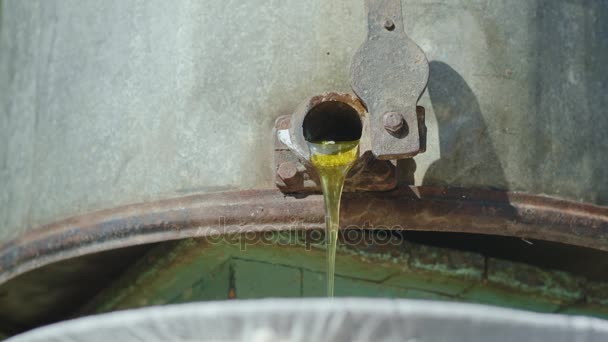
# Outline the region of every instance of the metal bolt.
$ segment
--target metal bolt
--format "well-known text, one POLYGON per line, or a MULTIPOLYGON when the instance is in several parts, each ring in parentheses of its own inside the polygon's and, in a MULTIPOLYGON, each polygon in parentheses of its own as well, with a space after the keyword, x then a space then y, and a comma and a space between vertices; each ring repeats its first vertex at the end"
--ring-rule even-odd
POLYGON ((384 128, 391 133, 397 134, 401 131, 404 125, 404 122, 403 117, 400 113, 396 112, 388 112, 384 114, 383 119, 384 128))
POLYGON ((283 116, 279 116, 275 121, 275 127, 277 130, 288 129, 290 125, 290 121, 291 117, 290 115, 281 115, 283 116))
POLYGON ((284 162, 279 165, 277 172, 278 177, 287 185, 296 185, 301 182, 302 178, 298 172, 297 167, 294 162, 284 162))
POLYGON ((384 28, 389 31, 393 31, 395 29, 395 25, 393 21, 390 19, 386 19, 383 24, 384 28))

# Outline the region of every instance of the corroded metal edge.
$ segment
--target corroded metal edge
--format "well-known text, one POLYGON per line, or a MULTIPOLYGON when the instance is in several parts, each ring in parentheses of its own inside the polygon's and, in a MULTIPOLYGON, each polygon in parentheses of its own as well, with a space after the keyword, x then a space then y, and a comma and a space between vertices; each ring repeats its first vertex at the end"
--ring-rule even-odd
MULTIPOLYGON (((14 240, 0 246, 0 284, 22 273, 53 262, 90 253, 159 241, 254 231, 323 228, 324 215, 321 195, 298 198, 286 196, 276 189, 267 189, 203 194, 124 206, 81 215, 34 229, 14 240)), ((405 187, 390 192, 374 193, 348 193, 343 196, 342 209, 342 228, 394 229, 457 232, 501 235, 544 240, 608 251, 608 207, 598 206, 533 195, 482 190, 472 190, 424 187, 405 187)))

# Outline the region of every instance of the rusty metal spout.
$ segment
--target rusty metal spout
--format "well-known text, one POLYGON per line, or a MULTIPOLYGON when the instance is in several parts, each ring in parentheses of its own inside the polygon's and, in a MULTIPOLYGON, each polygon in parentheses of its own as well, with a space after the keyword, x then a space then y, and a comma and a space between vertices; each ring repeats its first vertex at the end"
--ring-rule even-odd
POLYGON ((310 156, 307 141, 331 140, 355 140, 360 138, 360 158, 346 178, 345 191, 391 190, 397 185, 394 159, 409 158, 426 150, 426 127, 424 122, 425 110, 416 103, 426 88, 429 74, 429 65, 424 52, 404 33, 400 0, 365 0, 368 20, 368 38, 361 46, 353 58, 351 69, 351 84, 355 95, 331 92, 311 97, 302 103, 291 116, 280 117, 275 124, 275 151, 276 185, 284 192, 319 191, 318 180, 309 162, 310 156), (299 169, 301 174, 293 171, 299 169))
POLYGON ((306 141, 333 140, 360 140, 360 156, 347 177, 344 188, 346 192, 359 191, 381 191, 394 189, 397 184, 395 166, 389 161, 381 161, 374 158, 371 152, 369 129, 368 114, 364 105, 355 95, 331 92, 309 98, 300 105, 292 115, 279 117, 275 123, 275 155, 276 185, 284 192, 290 193, 303 192, 320 192, 319 180, 310 162, 310 152, 306 141))

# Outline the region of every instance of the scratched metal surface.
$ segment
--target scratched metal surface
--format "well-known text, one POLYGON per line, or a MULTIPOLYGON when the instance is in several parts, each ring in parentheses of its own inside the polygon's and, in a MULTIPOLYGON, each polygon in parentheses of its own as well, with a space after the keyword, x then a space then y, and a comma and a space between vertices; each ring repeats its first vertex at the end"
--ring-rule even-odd
POLYGON ((443 341, 489 341, 493 342, 530 341, 581 342, 604 341, 608 338, 608 324, 602 320, 584 317, 567 317, 560 315, 548 315, 469 304, 406 300, 347 298, 330 301, 318 298, 302 300, 273 298, 259 301, 233 301, 226 303, 196 303, 155 307, 117 312, 99 316, 91 316, 44 327, 12 338, 8 342, 79 341, 104 342, 110 339, 117 342, 148 341, 155 342, 175 340, 188 341, 263 341, 418 341, 422 342, 443 341))
MULTIPOLYGON (((308 96, 328 91, 350 91, 349 70, 351 57, 365 37, 366 25, 362 1, 335 2, 323 1, 149 1, 3 0, 0 23, 0 242, 16 237, 33 227, 94 210, 199 192, 272 187, 274 178, 271 169, 272 128, 275 117, 292 112, 308 96)), ((548 195, 595 204, 608 205, 608 172, 605 167, 608 144, 607 88, 608 68, 601 63, 608 59, 608 3, 596 1, 542 0, 530 1, 444 0, 436 1, 403 1, 404 29, 425 52, 430 62, 430 80, 420 103, 427 108, 428 151, 409 163, 400 163, 402 181, 426 185, 486 187, 548 195)))

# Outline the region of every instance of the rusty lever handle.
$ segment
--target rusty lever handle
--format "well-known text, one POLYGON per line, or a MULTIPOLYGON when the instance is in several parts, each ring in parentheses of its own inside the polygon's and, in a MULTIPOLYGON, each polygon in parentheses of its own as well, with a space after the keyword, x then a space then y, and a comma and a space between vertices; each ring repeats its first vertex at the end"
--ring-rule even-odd
POLYGON ((368 22, 368 35, 366 40, 354 55, 351 67, 351 83, 353 91, 365 104, 370 115, 370 135, 372 152, 379 159, 397 159, 411 157, 424 150, 425 146, 424 109, 417 109, 417 102, 427 85, 429 72, 429 66, 424 52, 404 33, 401 0, 365 0, 368 22))

